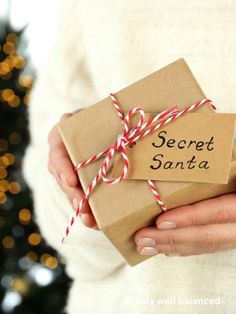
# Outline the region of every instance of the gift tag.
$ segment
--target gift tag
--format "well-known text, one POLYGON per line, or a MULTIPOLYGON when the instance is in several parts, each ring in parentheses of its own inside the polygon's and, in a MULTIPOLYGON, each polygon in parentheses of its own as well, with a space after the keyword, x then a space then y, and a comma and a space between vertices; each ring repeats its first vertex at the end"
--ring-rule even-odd
MULTIPOLYGON (((233 142, 236 114, 230 114, 218 113, 214 114, 188 113, 187 114, 175 120, 169 124, 157 130, 153 133, 137 141, 133 147, 127 147, 127 151, 129 162, 129 169, 125 179, 131 179, 169 181, 202 182, 224 184, 228 182, 232 154, 233 142)), ((123 163, 120 153, 115 160, 112 175, 113 178, 119 176, 123 169, 123 163)), ((154 115, 148 113, 147 117, 154 115)))

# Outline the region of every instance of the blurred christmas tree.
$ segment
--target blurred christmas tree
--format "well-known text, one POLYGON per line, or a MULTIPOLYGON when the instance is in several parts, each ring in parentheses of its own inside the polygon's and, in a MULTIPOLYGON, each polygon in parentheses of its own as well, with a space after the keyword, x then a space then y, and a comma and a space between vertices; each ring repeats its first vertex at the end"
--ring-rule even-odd
POLYGON ((29 141, 29 136, 27 128, 27 108, 29 101, 29 95, 33 82, 32 72, 26 71, 26 57, 19 54, 19 43, 22 48, 25 44, 22 31, 15 32, 7 23, 0 23, 0 30, 0 243, 1 247, 0 258, 0 296, 1 304, 0 313, 29 314, 44 314, 63 313, 70 281, 65 274, 61 258, 54 250, 47 246, 45 242, 41 237, 39 231, 32 218, 33 214, 32 201, 30 191, 23 180, 21 172, 21 164, 24 151, 29 141))

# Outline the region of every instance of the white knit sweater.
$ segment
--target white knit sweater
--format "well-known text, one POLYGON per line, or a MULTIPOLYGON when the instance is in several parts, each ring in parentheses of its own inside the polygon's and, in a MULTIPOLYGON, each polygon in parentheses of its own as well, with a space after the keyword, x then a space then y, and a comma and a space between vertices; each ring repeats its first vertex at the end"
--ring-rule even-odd
POLYGON ((33 192, 36 218, 42 233, 49 243, 63 255, 67 262, 67 272, 74 280, 70 290, 66 309, 68 314, 88 313, 110 314, 173 313, 236 313, 236 251, 189 257, 174 257, 156 256, 133 268, 126 265, 121 257, 102 233, 87 228, 77 221, 70 236, 70 244, 62 245, 60 241, 73 210, 66 197, 57 185, 56 181, 47 170, 47 157, 48 152, 47 137, 49 131, 63 113, 85 107, 130 84, 180 57, 185 58, 206 94, 210 97, 221 111, 233 112, 236 101, 236 0, 230 0, 190 0, 186 1, 170 0, 161 1, 153 0, 107 0, 67 0, 64 5, 57 39, 46 66, 39 74, 33 92, 29 110, 31 141, 24 159, 24 175, 33 192), (186 298, 190 303, 192 298, 220 298, 220 305, 178 305, 178 297, 186 298), (172 298, 170 305, 157 305, 161 298, 172 298))

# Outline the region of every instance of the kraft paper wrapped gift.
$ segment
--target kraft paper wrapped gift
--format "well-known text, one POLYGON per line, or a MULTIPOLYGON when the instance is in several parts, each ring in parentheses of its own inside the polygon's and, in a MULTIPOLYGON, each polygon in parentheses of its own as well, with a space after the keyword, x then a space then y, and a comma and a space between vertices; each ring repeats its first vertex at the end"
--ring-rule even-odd
MULTIPOLYGON (((136 251, 133 239, 134 233, 141 228, 154 224, 156 218, 161 212, 149 187, 146 180, 126 180, 114 185, 107 185, 101 180, 89 198, 89 204, 99 227, 123 256, 128 263, 133 266, 145 260, 150 257, 139 255, 136 251)), ((127 112, 138 104, 145 112, 158 113, 176 104, 182 109, 206 97, 197 82, 186 63, 182 58, 121 90, 115 93, 117 99, 123 112, 127 112)), ((73 164, 76 165, 111 146, 122 131, 122 124, 112 103, 110 96, 109 96, 84 110, 59 123, 58 127, 73 164)), ((189 204, 223 194, 235 191, 236 187, 236 157, 233 153, 228 184, 224 184, 154 181, 163 200, 168 210, 181 205, 189 204)), ((84 191, 87 189, 100 167, 104 158, 86 166, 78 171, 79 178, 84 191)), ((203 113, 213 112, 212 108, 206 105, 196 111, 203 113)), ((111 167, 107 175, 111 175, 111 167)))

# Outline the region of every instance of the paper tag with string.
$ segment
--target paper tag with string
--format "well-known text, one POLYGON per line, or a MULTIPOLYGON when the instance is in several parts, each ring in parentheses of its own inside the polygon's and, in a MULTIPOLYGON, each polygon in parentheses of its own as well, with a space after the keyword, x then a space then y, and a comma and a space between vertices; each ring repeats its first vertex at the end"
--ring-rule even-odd
MULTIPOLYGON (((125 179, 131 179, 167 181, 176 181, 199 182, 225 184, 228 182, 233 146, 233 139, 235 124, 236 114, 229 114, 217 113, 215 114, 190 113, 169 124, 157 130, 153 133, 138 141, 131 147, 127 147, 127 153, 129 161, 129 169, 125 179)), ((112 172, 112 177, 117 177, 122 170, 123 167, 121 155, 118 155, 115 160, 112 172)), ((150 117, 154 114, 146 113, 146 118, 150 117)))

